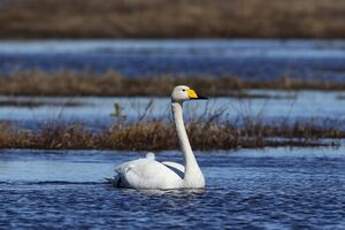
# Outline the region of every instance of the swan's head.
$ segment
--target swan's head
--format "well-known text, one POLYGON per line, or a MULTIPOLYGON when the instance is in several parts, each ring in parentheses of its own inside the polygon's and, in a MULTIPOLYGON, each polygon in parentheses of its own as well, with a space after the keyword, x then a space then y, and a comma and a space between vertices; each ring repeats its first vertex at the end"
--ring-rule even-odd
POLYGON ((199 96, 195 91, 187 86, 181 85, 180 86, 176 86, 173 90, 171 96, 172 101, 175 102, 182 102, 190 100, 204 99, 208 99, 207 98, 199 96))

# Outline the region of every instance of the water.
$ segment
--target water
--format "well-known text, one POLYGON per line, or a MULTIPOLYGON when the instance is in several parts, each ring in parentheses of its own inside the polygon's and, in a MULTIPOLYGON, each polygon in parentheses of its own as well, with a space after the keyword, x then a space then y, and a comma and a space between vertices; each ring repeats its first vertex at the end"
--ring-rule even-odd
MULTIPOLYGON (((295 78, 310 80, 345 81, 345 40, 259 40, 255 39, 227 40, 205 40, 201 39, 191 40, 125 40, 44 40, 22 41, 0 41, 0 73, 8 73, 20 70, 40 69, 49 71, 66 70, 82 71, 87 70, 100 73, 111 69, 119 72, 128 77, 139 77, 164 73, 174 74, 227 75, 234 75, 246 80, 273 80, 285 75, 295 78)), ((186 119, 191 119, 204 113, 206 106, 213 111, 226 110, 221 118, 239 124, 244 117, 258 119, 262 122, 279 122, 312 121, 323 126, 330 126, 345 127, 344 118, 345 100, 339 100, 338 96, 344 94, 337 92, 330 93, 311 91, 296 93, 292 92, 249 90, 247 93, 271 95, 283 97, 279 100, 271 99, 240 100, 232 98, 221 98, 213 99, 207 103, 192 103, 186 110, 186 119)), ((40 123, 48 121, 79 122, 85 123, 89 126, 97 129, 110 125, 116 118, 109 116, 114 110, 114 103, 119 103, 124 116, 130 121, 137 121, 143 113, 149 101, 153 99, 154 104, 148 118, 169 119, 170 113, 169 98, 100 98, 95 97, 85 98, 72 97, 60 98, 27 98, 23 99, 33 100, 58 101, 61 105, 65 102, 81 102, 80 106, 72 107, 56 106, 24 107, 0 106, 0 120, 4 120, 14 122, 28 128, 36 128, 40 123)), ((14 99, 0 96, 0 100, 14 99)))
MULTIPOLYGON (((143 153, 88 151, 45 151, 23 150, 1 150, 0 157, 0 226, 4 228, 108 228, 144 229, 167 228, 181 228, 185 229, 196 228, 217 229, 221 228, 242 229, 282 229, 301 228, 324 229, 345 229, 345 156, 343 147, 339 149, 316 148, 267 148, 263 150, 246 150, 209 152, 196 152, 207 181, 207 188, 203 191, 139 191, 127 189, 117 189, 105 183, 104 178, 112 176, 114 165, 124 161, 142 156, 143 153)), ((174 151, 159 153, 159 160, 181 161, 180 153, 174 151)))
MULTIPOLYGON (((158 228, 259 229, 345 229, 345 149, 343 143, 340 148, 267 148, 260 150, 249 150, 198 152, 197 156, 207 181, 207 188, 202 191, 140 191, 114 188, 105 182, 105 177, 113 177, 113 167, 121 162, 143 156, 142 152, 94 151, 0 150, 0 228, 6 229, 35 228, 99 228, 154 229, 158 228)), ((285 75, 303 79, 345 81, 345 41, 293 40, 284 41, 270 40, 107 40, 88 41, 51 40, 47 41, 0 41, 0 73, 8 73, 19 70, 40 69, 50 71, 65 69, 80 71, 89 70, 100 73, 112 68, 129 77, 166 73, 181 74, 232 74, 244 79, 257 80, 272 80, 285 75)), ((205 102, 186 104, 186 120, 201 116, 207 108, 210 113, 226 109, 220 119, 240 123, 242 118, 249 117, 271 123, 277 122, 314 121, 323 126, 331 125, 345 129, 345 101, 338 98, 343 93, 310 91, 295 92, 248 90, 249 94, 266 94, 280 97, 241 100, 234 98, 215 98, 205 102)), ((80 121, 95 128, 107 127, 118 118, 110 116, 115 102, 119 104, 126 119, 135 122, 140 118, 149 102, 153 99, 153 106, 148 114, 149 120, 154 118, 170 120, 169 98, 149 98, 145 97, 129 98, 68 97, 56 98, 6 97, 1 95, 0 100, 24 100, 43 101, 45 105, 36 107, 0 106, 0 120, 12 122, 30 128, 36 128, 40 123, 65 121, 70 122, 80 121), (67 107, 59 105, 76 101, 80 106, 67 107)), ((159 160, 181 161, 180 152, 159 152, 159 160)))
POLYGON ((89 70, 95 72, 102 72, 112 69, 121 73, 126 76, 136 76, 155 75, 165 73, 177 74, 226 75, 234 75, 243 79, 258 80, 273 80, 286 75, 297 78, 303 79, 343 81, 345 74, 344 62, 345 54, 345 41, 341 40, 238 40, 197 40, 48 40, 26 41, 0 41, 0 72, 7 73, 19 70, 38 69, 49 71, 54 71, 63 69, 80 71, 89 70))
MULTIPOLYGON (((339 128, 345 128, 345 100, 339 99, 340 92, 325 92, 313 91, 291 92, 260 90, 248 90, 247 94, 256 94, 279 97, 281 99, 267 98, 251 99, 221 98, 211 98, 207 101, 185 103, 185 116, 187 120, 197 119, 208 110, 208 114, 217 113, 217 111, 224 111, 220 119, 228 121, 232 121, 236 124, 240 124, 243 119, 248 117, 255 121, 274 123, 303 121, 312 122, 318 125, 325 126, 335 126, 339 128)), ((103 128, 109 125, 118 119, 109 115, 114 111, 114 103, 119 104, 122 110, 122 114, 129 121, 138 121, 143 115, 148 104, 152 101, 152 106, 146 117, 148 119, 162 119, 168 122, 171 117, 170 106, 170 98, 162 98, 136 97, 132 98, 118 97, 64 97, 60 98, 44 97, 9 97, 1 96, 0 101, 13 100, 21 100, 41 102, 47 103, 45 106, 33 107, 7 106, 0 106, 0 119, 13 122, 28 128, 34 128, 38 125, 48 121, 53 122, 81 122, 91 127, 98 128, 103 128), (69 107, 59 106, 69 102, 75 102, 81 106, 69 107), (54 104, 49 106, 49 102, 54 104)))

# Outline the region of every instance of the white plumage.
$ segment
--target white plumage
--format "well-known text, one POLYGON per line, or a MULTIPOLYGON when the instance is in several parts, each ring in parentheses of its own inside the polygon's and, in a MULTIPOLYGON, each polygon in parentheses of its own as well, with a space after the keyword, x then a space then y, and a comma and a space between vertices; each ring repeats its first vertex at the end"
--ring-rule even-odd
POLYGON ((184 166, 174 162, 159 162, 155 160, 155 155, 152 153, 147 153, 145 158, 141 158, 136 160, 126 162, 116 167, 115 170, 118 173, 113 182, 116 186, 121 187, 140 189, 163 189, 198 188, 205 188, 205 180, 200 168, 191 148, 185 128, 183 120, 183 112, 182 110, 184 101, 195 99, 205 99, 198 96, 195 91, 186 86, 178 86, 174 88, 171 96, 172 102, 171 101, 172 110, 177 132, 177 134, 184 159, 184 166))

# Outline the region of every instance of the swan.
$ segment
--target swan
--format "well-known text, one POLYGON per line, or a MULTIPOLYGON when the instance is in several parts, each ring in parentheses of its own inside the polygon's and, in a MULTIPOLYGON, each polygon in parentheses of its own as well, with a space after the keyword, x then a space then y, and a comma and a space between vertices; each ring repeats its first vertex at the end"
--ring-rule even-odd
POLYGON ((166 161, 162 162, 156 161, 154 153, 147 153, 145 157, 123 163, 115 168, 117 174, 113 182, 115 186, 119 187, 139 189, 151 189, 164 190, 190 188, 191 189, 205 188, 205 181, 204 176, 200 168, 193 152, 188 138, 183 119, 183 103, 190 100, 207 99, 203 97, 200 97, 195 91, 187 86, 181 85, 174 88, 171 95, 171 107, 179 141, 179 144, 183 154, 184 160, 184 165, 179 164, 179 163, 166 161))

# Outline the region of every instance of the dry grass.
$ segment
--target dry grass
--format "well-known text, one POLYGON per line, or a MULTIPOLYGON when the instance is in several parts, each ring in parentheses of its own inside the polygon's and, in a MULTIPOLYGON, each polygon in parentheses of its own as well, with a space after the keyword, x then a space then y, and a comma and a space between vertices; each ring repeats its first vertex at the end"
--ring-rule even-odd
MULTIPOLYGON (((177 138, 171 138, 176 136, 174 125, 169 125, 163 122, 155 121, 150 122, 143 122, 136 124, 116 124, 110 128, 95 132, 90 130, 81 124, 64 124, 52 123, 45 125, 42 129, 35 131, 25 130, 19 129, 9 124, 0 124, 0 148, 21 148, 44 149, 106 149, 129 150, 161 150, 174 149, 178 148, 177 138)), ((189 135, 191 143, 194 149, 204 150, 215 149, 254 148, 259 148, 271 146, 337 146, 338 142, 324 142, 320 138, 331 138, 336 139, 345 137, 345 132, 339 130, 328 128, 320 128, 306 124, 296 124, 292 126, 287 126, 283 125, 274 127, 257 124, 253 125, 247 125, 242 128, 237 128, 229 124, 221 124, 213 122, 206 122, 204 123, 191 123, 187 125, 187 131, 189 135)))
MULTIPOLYGON (((69 71, 64 71, 52 73, 48 73, 39 71, 16 72, 10 76, 0 76, 0 95, 35 96, 168 96, 172 89, 175 85, 184 84, 189 85, 195 88, 202 94, 209 96, 225 96, 241 98, 267 98, 272 96, 261 94, 249 94, 240 90, 251 89, 269 89, 292 90, 345 90, 345 83, 334 82, 330 81, 309 81, 295 80, 288 77, 283 77, 278 80, 272 81, 243 81, 238 78, 230 76, 226 77, 199 76, 191 77, 177 77, 167 75, 154 77, 127 78, 112 71, 99 75, 88 73, 76 73, 69 71)), ((278 97, 274 99, 283 99, 278 97)))
POLYGON ((165 0, 126 0, 110 1, 88 0, 35 0, 9 0, 1 2, 0 11, 1 38, 106 38, 167 38, 173 37, 177 38, 186 37, 260 37, 265 38, 269 37, 286 38, 296 37, 311 38, 345 38, 345 2, 341 0, 218 0, 177 0, 173 1, 165 0))

